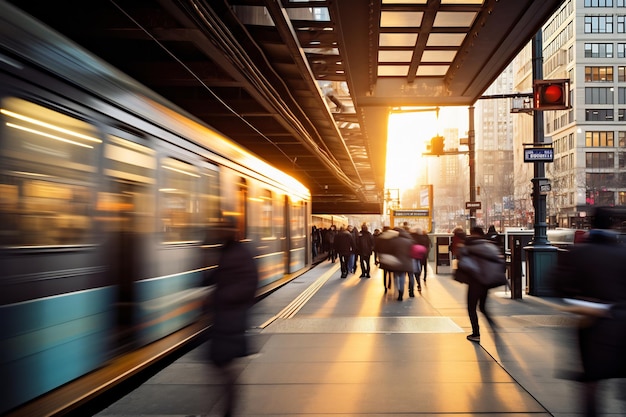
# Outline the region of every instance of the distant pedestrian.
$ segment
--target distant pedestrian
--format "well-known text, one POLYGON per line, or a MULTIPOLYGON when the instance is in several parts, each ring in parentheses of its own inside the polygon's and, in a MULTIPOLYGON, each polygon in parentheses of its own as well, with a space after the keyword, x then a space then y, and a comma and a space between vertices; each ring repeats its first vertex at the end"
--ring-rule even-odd
MULTIPOLYGON (((359 257, 355 246, 355 248, 351 255, 350 254, 349 263, 349 272, 351 273, 355 273, 356 271, 357 258, 359 257)), ((356 245, 358 237, 358 232, 354 226, 348 224, 347 229, 351 234, 356 245)))
POLYGON ((239 239, 237 225, 235 219, 226 219, 211 230, 217 235, 217 240, 223 244, 217 268, 207 277, 206 284, 216 286, 206 303, 207 310, 212 319, 212 325, 210 331, 209 358, 219 371, 223 380, 225 391, 225 416, 232 416, 234 411, 236 399, 235 384, 237 373, 234 364, 235 359, 248 355, 248 347, 245 334, 247 327, 248 312, 254 301, 259 279, 257 268, 253 256, 239 239))
POLYGON ((462 227, 458 226, 454 228, 453 233, 451 240, 450 246, 449 248, 453 259, 457 259, 458 248, 464 245, 467 236, 466 235, 465 231, 462 227))
POLYGON ((375 247, 379 262, 379 266, 383 271, 383 282, 385 289, 385 294, 391 287, 391 280, 393 275, 392 268, 399 262, 392 252, 391 244, 391 240, 399 234, 388 226, 383 226, 383 230, 377 237, 375 241, 375 247))
POLYGON ((333 263, 334 263, 337 258, 337 254, 334 248, 334 240, 338 232, 337 233, 336 225, 332 224, 329 228, 327 232, 324 237, 324 241, 328 249, 328 255, 327 259, 333 263))
POLYGON ((371 263, 370 265, 371 256, 373 252, 374 248, 374 239, 373 235, 369 231, 367 225, 363 223, 360 231, 357 236, 356 247, 356 252, 358 257, 360 261, 360 265, 361 273, 360 278, 370 278, 371 263))
POLYGON ((626 378, 626 247, 618 242, 618 234, 612 228, 611 214, 614 208, 597 208, 593 220, 593 228, 589 233, 586 242, 574 244, 568 250, 561 253, 555 275, 557 288, 567 300, 571 300, 572 306, 569 310, 581 316, 578 329, 578 346, 583 374, 581 379, 583 383, 583 409, 586 417, 594 417, 598 415, 598 385, 600 381, 612 378, 626 378))
POLYGON ((372 235, 374 239, 374 247, 373 251, 374 259, 374 263, 377 267, 379 264, 379 262, 376 247, 376 240, 379 235, 380 235, 381 231, 380 229, 376 228, 375 228, 372 234, 372 235))
POLYGON ((477 305, 491 326, 495 328, 495 323, 487 309, 488 290, 494 286, 506 284, 504 260, 495 244, 485 238, 482 227, 471 227, 470 234, 463 245, 458 247, 457 254, 459 259, 458 268, 455 272, 455 279, 468 284, 467 301, 467 307, 473 333, 467 336, 468 341, 480 342, 480 331, 477 312, 477 305))
POLYGON ((425 283, 427 279, 428 267, 428 259, 430 250, 432 246, 432 243, 426 231, 421 229, 422 228, 417 228, 412 234, 414 241, 421 246, 425 247, 426 251, 424 257, 420 260, 421 268, 416 275, 416 279, 419 285, 421 270, 423 270, 423 280, 425 283))
POLYGON ((411 257, 412 247, 414 242, 409 233, 403 227, 397 227, 393 229, 399 234, 396 237, 392 238, 390 244, 391 252, 398 260, 398 264, 394 267, 392 269, 398 291, 398 301, 402 301, 403 299, 406 277, 409 276, 409 297, 414 297, 414 282, 413 273, 414 267, 413 258, 411 257))
POLYGON ((351 256, 355 250, 355 242, 351 232, 346 229, 341 228, 337 234, 334 239, 334 249, 339 257, 341 270, 341 278, 346 278, 348 273, 350 272, 350 268, 349 264, 351 256))

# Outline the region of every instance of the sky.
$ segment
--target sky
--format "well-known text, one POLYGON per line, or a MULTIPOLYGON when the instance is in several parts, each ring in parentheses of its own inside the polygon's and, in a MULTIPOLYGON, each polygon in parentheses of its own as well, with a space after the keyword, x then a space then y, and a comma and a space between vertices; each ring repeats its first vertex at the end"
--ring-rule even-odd
POLYGON ((420 164, 427 163, 428 157, 422 157, 422 153, 426 151, 426 144, 434 136, 438 134, 443 135, 444 129, 458 127, 460 137, 464 137, 468 129, 469 117, 467 107, 441 107, 438 118, 435 110, 406 113, 391 113, 389 117, 388 131, 386 171, 386 184, 384 188, 406 190, 414 187, 416 183, 416 178, 420 169, 420 164))

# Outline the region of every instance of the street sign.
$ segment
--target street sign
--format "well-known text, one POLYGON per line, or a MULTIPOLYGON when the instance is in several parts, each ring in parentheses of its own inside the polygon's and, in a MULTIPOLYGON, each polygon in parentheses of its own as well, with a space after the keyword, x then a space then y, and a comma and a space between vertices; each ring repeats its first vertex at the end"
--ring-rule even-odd
POLYGON ((416 209, 406 210, 400 209, 398 210, 394 210, 394 216, 397 217, 428 217, 429 215, 429 209, 416 209))
POLYGON ((551 184, 547 183, 548 184, 540 184, 540 192, 547 192, 551 191, 551 184))
POLYGON ((524 151, 524 162, 553 162, 554 156, 554 148, 525 148, 524 151))
POLYGON ((467 202, 465 203, 466 209, 481 209, 481 202, 467 202))

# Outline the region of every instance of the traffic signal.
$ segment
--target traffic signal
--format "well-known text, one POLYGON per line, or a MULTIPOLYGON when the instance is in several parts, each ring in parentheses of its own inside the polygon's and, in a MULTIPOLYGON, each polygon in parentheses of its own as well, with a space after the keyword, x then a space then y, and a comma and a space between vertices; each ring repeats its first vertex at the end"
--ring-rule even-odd
POLYGON ((568 101, 569 93, 569 79, 555 79, 553 80, 535 80, 533 85, 534 105, 534 110, 561 110, 570 108, 568 101))
POLYGON ((444 137, 442 136, 436 135, 438 136, 434 136, 431 140, 431 144, 430 148, 431 150, 431 154, 439 156, 444 154, 444 137))

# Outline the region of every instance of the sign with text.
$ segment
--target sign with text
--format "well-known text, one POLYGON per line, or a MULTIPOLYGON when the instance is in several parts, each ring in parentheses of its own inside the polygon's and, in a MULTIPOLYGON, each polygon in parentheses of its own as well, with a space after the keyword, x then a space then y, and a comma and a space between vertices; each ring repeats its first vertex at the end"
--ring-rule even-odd
POLYGON ((467 202, 465 203, 466 209, 481 209, 481 202, 467 202))
POLYGON ((401 210, 394 210, 394 216, 399 217, 428 217, 429 215, 429 209, 419 209, 405 210, 399 209, 401 210))
POLYGON ((553 162, 554 156, 554 148, 525 148, 524 151, 524 162, 553 162))

